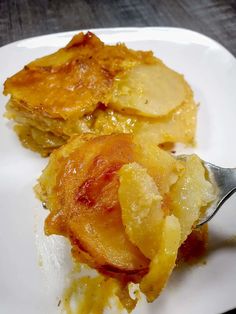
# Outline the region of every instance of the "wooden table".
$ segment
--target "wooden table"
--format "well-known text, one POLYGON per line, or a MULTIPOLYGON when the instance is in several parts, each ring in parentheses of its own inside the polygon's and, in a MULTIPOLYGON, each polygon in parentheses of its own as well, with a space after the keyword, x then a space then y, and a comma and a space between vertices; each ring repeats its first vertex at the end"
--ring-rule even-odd
POLYGON ((0 46, 16 40, 33 36, 57 32, 72 30, 106 27, 139 26, 168 26, 188 28, 205 34, 220 42, 226 47, 236 56, 236 0, 138 0, 71 0, 67 1, 59 0, 0 0, 0 46))

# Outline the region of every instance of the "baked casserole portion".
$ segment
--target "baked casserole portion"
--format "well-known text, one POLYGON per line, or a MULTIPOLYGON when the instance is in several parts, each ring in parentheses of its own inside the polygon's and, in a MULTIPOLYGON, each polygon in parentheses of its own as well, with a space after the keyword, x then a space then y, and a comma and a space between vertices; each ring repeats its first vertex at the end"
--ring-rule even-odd
POLYGON ((192 145, 194 139, 196 119, 196 104, 194 103, 192 91, 182 75, 170 69, 150 51, 135 51, 127 48, 124 44, 106 45, 91 32, 76 34, 67 45, 54 53, 31 62, 20 71, 5 81, 3 94, 11 96, 6 108, 5 116, 15 122, 15 130, 23 145, 46 156, 66 142, 73 135, 88 132, 97 134, 130 133, 145 132, 154 137, 157 144, 169 142, 181 142, 192 145))
POLYGON ((138 135, 124 134, 118 134, 99 136, 92 134, 87 134, 76 136, 65 145, 52 153, 48 164, 40 178, 36 190, 37 195, 50 211, 45 223, 45 231, 47 235, 56 234, 65 236, 70 240, 72 247, 72 254, 77 261, 84 263, 97 270, 107 278, 112 278, 125 287, 131 282, 138 283, 141 290, 150 302, 159 296, 177 262, 177 258, 182 259, 191 257, 205 245, 206 235, 203 229, 193 230, 202 212, 214 198, 214 192, 213 187, 206 177, 205 170, 199 158, 195 155, 188 156, 185 161, 178 160, 165 151, 159 148, 151 139, 147 140, 145 134, 138 135))

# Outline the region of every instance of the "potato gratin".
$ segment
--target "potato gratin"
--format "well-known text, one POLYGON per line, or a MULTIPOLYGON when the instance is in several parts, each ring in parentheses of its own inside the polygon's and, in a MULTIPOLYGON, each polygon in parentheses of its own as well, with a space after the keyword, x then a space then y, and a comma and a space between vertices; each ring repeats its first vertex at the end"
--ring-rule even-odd
POLYGON ((126 309, 131 310, 135 305, 135 301, 129 296, 127 287, 131 282, 138 283, 141 290, 150 302, 157 298, 165 285, 175 265, 180 246, 190 235, 202 211, 212 200, 214 195, 213 188, 210 182, 206 179, 205 170, 199 158, 195 155, 191 155, 184 161, 177 160, 150 140, 140 134, 136 135, 122 134, 99 136, 91 134, 85 134, 80 136, 76 136, 65 145, 51 154, 49 163, 39 180, 36 190, 38 195, 50 211, 45 223, 45 231, 47 235, 54 234, 62 235, 70 239, 73 255, 77 261, 84 263, 98 270, 110 283, 115 289, 115 294, 126 309))
POLYGON ((152 52, 135 51, 127 48, 124 44, 106 45, 102 42, 92 33, 80 33, 71 40, 67 46, 48 56, 36 60, 28 64, 21 71, 14 75, 5 82, 4 94, 12 96, 7 105, 6 117, 15 121, 15 130, 24 146, 39 152, 44 156, 48 155, 56 148, 67 142, 72 135, 88 132, 97 134, 128 133, 145 132, 150 136, 154 136, 157 144, 169 142, 173 143, 180 142, 187 144, 193 144, 195 131, 196 107, 191 89, 182 76, 164 65, 162 61, 153 56, 152 52))
POLYGON ((111 299, 115 299, 120 308, 130 312, 136 305, 140 290, 150 303, 157 298, 165 285, 175 265, 181 261, 190 260, 205 250, 207 236, 206 228, 194 229, 199 217, 214 197, 213 186, 208 180, 200 160, 196 155, 188 156, 185 161, 178 160, 161 148, 180 142, 190 145, 194 143, 197 107, 194 101, 192 90, 182 75, 170 69, 151 52, 135 51, 127 48, 124 44, 106 45, 93 34, 89 32, 87 34, 79 33, 63 48, 52 54, 31 62, 5 82, 4 95, 10 95, 5 116, 15 122, 15 130, 23 145, 45 156, 51 154, 48 166, 43 172, 35 189, 38 196, 50 211, 45 223, 45 233, 65 236, 70 240, 73 256, 76 261, 98 271, 94 277, 83 277, 75 282, 66 293, 64 304, 68 313, 86 313, 102 314, 105 308, 110 306, 111 299), (72 289, 79 290, 79 303, 71 309, 71 298, 76 292, 72 289), (136 291, 132 293, 132 285, 136 285, 136 291))

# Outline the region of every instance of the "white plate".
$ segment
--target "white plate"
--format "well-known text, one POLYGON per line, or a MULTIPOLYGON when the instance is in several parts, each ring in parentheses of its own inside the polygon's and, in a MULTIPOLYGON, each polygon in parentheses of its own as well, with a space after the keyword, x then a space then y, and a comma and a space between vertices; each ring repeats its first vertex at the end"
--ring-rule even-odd
MULTIPOLYGON (((42 208, 40 203, 36 200, 32 189, 47 160, 23 148, 14 134, 8 121, 1 117, 0 124, 1 143, 0 186, 1 212, 0 231, 0 314, 55 314, 61 312, 57 305, 61 296, 67 274, 70 268, 70 257, 69 248, 65 240, 57 236, 46 238, 43 234, 43 220, 47 213, 42 208)), ((216 42, 198 33, 187 30, 174 28, 118 28, 114 29, 98 29, 93 31, 107 43, 125 42, 130 48, 146 50, 151 50, 170 67, 184 74, 194 91, 196 100, 200 103, 198 119, 197 146, 194 150, 204 159, 220 165, 236 166, 236 150, 235 145, 236 123, 236 60, 226 49, 216 42)), ((171 314, 218 314, 236 306, 236 198, 232 197, 222 209, 210 225, 210 249, 207 259, 207 264, 186 268, 182 271, 176 271, 164 292, 158 300, 152 304, 140 304, 135 311, 136 314, 152 313, 171 314)), ((0 48, 0 86, 11 75, 22 68, 28 62, 49 53, 66 44, 75 32, 48 35, 19 41, 0 48)), ((1 111, 2 116, 7 98, 0 95, 1 111)))

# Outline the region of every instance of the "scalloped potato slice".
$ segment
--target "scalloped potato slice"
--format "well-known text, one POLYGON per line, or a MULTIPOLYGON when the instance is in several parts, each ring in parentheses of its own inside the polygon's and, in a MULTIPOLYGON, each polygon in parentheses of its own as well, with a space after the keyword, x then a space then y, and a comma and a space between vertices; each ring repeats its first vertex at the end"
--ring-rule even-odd
POLYGON ((196 122, 197 108, 196 104, 192 101, 188 101, 183 103, 182 105, 172 112, 166 116, 159 119, 147 119, 143 121, 138 121, 136 125, 136 132, 141 134, 147 139, 155 141, 156 144, 166 143, 167 142, 174 143, 178 143, 178 142, 192 145, 194 144, 194 140, 196 128, 196 122))
POLYGON ((156 145, 155 140, 151 138, 147 138, 146 133, 140 133, 134 136, 136 159, 137 162, 147 169, 148 173, 154 180, 159 190, 162 195, 168 192, 172 184, 176 182, 180 173, 183 168, 182 164, 165 151, 161 149, 156 145))
POLYGON ((46 235, 55 234, 64 235, 70 239, 72 246, 73 254, 79 261, 84 262, 103 273, 113 277, 123 278, 136 281, 148 270, 149 261, 136 246, 131 243, 125 231, 122 221, 120 204, 118 198, 119 179, 118 174, 119 169, 125 164, 133 162, 133 144, 131 135, 123 134, 97 137, 91 134, 76 137, 63 147, 51 154, 50 161, 39 181, 40 185, 37 189, 37 193, 50 209, 50 213, 45 222, 45 231, 46 235))
POLYGON ((120 184, 118 192, 119 201, 121 206, 122 220, 125 227, 125 230, 131 242, 138 247, 145 256, 151 259, 156 253, 159 246, 162 225, 164 214, 161 206, 162 202, 162 198, 152 177, 148 175, 147 170, 134 162, 123 166, 119 171, 119 176, 120 184))
POLYGON ((135 66, 124 74, 117 77, 114 83, 110 105, 112 107, 119 111, 149 117, 157 117, 164 116, 183 103, 192 93, 190 88, 184 79, 183 76, 165 66, 162 62, 160 62, 154 65, 139 65, 135 66))
POLYGON ((200 159, 196 155, 192 155, 187 157, 183 163, 185 167, 185 170, 180 178, 172 188, 170 193, 172 201, 171 205, 174 215, 179 219, 181 227, 181 242, 184 242, 189 234, 190 234, 201 213, 201 209, 205 206, 209 204, 214 198, 214 192, 213 185, 206 179, 205 174, 205 169, 202 164, 200 159))
POLYGON ((152 302, 158 297, 162 290, 164 288, 175 265, 178 249, 180 245, 180 241, 181 233, 180 225, 178 219, 173 215, 169 216, 166 216, 163 227, 159 251, 151 262, 149 268, 149 272, 145 275, 141 281, 140 286, 141 291, 146 295, 148 302, 152 302))

